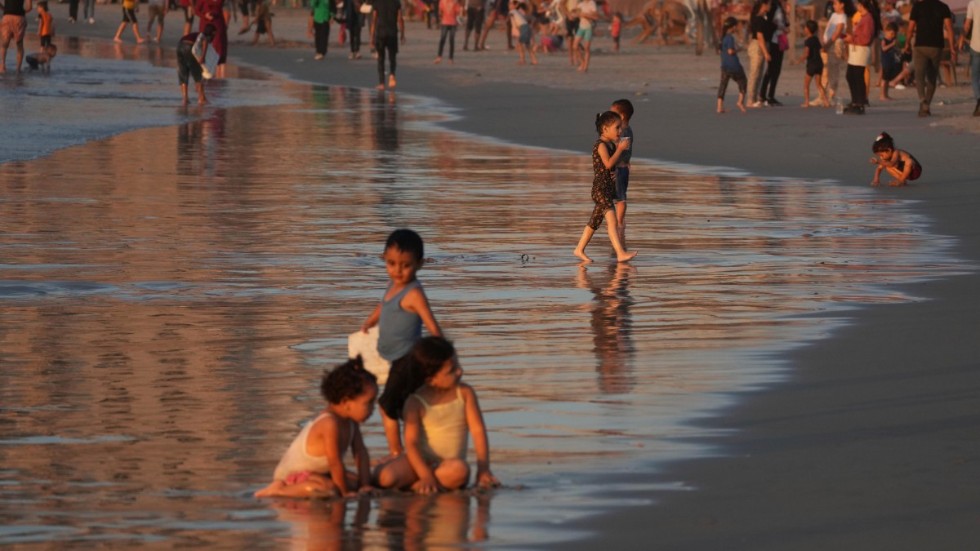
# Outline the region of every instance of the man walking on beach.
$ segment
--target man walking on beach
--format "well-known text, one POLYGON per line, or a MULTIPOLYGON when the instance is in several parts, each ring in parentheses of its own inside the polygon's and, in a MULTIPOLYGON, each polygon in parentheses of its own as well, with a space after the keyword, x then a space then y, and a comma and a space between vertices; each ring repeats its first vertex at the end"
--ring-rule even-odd
POLYGON ((912 52, 917 91, 920 100, 919 117, 931 116, 930 106, 936 87, 944 40, 948 43, 952 64, 955 66, 957 60, 952 23, 952 15, 948 6, 940 0, 918 0, 911 9, 905 49, 912 52), (915 44, 912 48, 913 37, 915 44))
POLYGON ((5 0, 0 6, 3 10, 3 15, 0 21, 0 74, 5 73, 6 69, 6 56, 11 39, 15 42, 17 51, 16 60, 16 71, 20 74, 24 56, 24 47, 23 43, 26 33, 27 26, 26 15, 33 8, 31 0, 5 0))
POLYGON ((385 90, 385 59, 387 54, 389 61, 389 69, 388 88, 393 89, 396 85, 396 59, 399 43, 405 43, 405 29, 400 0, 373 0, 372 4, 373 8, 372 13, 373 20, 371 27, 374 33, 372 40, 378 55, 379 90, 385 90))

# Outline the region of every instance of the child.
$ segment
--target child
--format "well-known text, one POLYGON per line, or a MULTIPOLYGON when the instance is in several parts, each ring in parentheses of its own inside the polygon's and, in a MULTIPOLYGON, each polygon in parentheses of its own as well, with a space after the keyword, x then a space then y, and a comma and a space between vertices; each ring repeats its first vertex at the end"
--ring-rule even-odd
POLYGON ((591 43, 593 35, 593 28, 598 19, 597 4, 592 0, 582 0, 578 4, 574 12, 578 14, 578 25, 572 45, 572 49, 573 63, 578 62, 577 70, 581 72, 587 72, 589 67, 591 56, 591 43))
POLYGON ((516 0, 511 0, 511 10, 509 14, 511 23, 512 35, 519 40, 517 46, 519 54, 519 65, 526 65, 526 55, 529 55, 532 65, 537 65, 537 60, 535 51, 536 47, 532 46, 532 30, 528 20, 525 3, 516 0))
MULTIPOLYGON (((38 31, 42 53, 46 52, 46 47, 51 45, 54 32, 54 25, 53 18, 49 10, 47 1, 44 0, 38 3, 38 18, 39 22, 38 31)), ((37 68, 31 65, 32 70, 37 68)))
POLYGON ((610 109, 621 117, 622 123, 619 141, 626 141, 627 146, 622 153, 616 166, 614 175, 615 179, 615 208, 621 246, 626 247, 625 228, 626 203, 630 172, 630 163, 632 152, 633 134, 630 122, 634 112, 634 107, 628 99, 620 99, 613 102, 610 109))
POLYGON ((315 50, 314 60, 323 60, 327 53, 329 41, 330 27, 330 21, 333 13, 334 3, 329 0, 312 0, 309 2, 310 14, 307 32, 309 36, 313 38, 315 50))
POLYGON ((386 242, 383 256, 390 282, 380 303, 372 312, 362 326, 362 331, 366 332, 375 325, 379 325, 378 352, 380 356, 391 363, 388 380, 379 401, 384 428, 390 455, 399 456, 403 450, 398 421, 400 417, 404 397, 399 398, 394 391, 405 384, 405 378, 412 376, 407 365, 412 348, 421 337, 421 328, 423 323, 431 335, 441 336, 441 329, 432 313, 425 293, 416 276, 424 261, 424 245, 422 239, 415 231, 400 228, 391 233, 386 242))
POLYGON ((825 87, 822 82, 822 76, 824 65, 821 55, 822 47, 816 35, 818 28, 817 22, 809 19, 805 25, 805 34, 804 51, 798 62, 806 62, 804 82, 804 100, 802 107, 806 108, 810 107, 810 84, 813 79, 819 92, 820 104, 826 108, 830 105, 825 87))
POLYGON ((437 64, 441 62, 445 44, 448 36, 449 42, 449 62, 453 64, 455 44, 455 35, 458 24, 458 20, 462 13, 462 6, 458 0, 440 0, 439 5, 439 16, 441 24, 441 31, 437 56, 435 63, 437 64))
POLYGON ((136 39, 137 43, 141 44, 146 41, 139 35, 139 27, 136 12, 137 4, 136 0, 122 0, 122 20, 113 39, 114 42, 122 42, 121 35, 127 25, 132 25, 133 33, 136 39))
POLYGON ((188 83, 189 77, 193 77, 198 98, 198 103, 202 105, 207 103, 202 79, 212 77, 209 71, 207 75, 204 66, 207 50, 213 40, 216 29, 213 25, 207 24, 201 33, 194 32, 187 34, 180 39, 177 49, 177 58, 178 76, 182 97, 183 106, 188 104, 188 83))
POLYGON ((902 63, 898 46, 897 34, 898 26, 893 22, 889 22, 885 28, 881 42, 881 64, 882 68, 881 89, 880 99, 886 101, 891 99, 888 94, 888 90, 891 80, 899 76, 902 70, 902 63))
POLYGON ((275 469, 273 482, 255 493, 256 497, 347 497, 355 495, 351 488, 357 487, 362 492, 370 489, 370 474, 369 457, 358 426, 371 416, 378 390, 374 374, 365 371, 359 357, 346 362, 324 375, 321 382, 321 393, 328 403, 326 408, 314 419, 305 425, 286 451, 275 469), (342 460, 350 448, 357 468, 357 473, 347 471, 342 460))
POLYGON ((270 45, 275 46, 275 40, 272 28, 272 15, 268 1, 262 0, 257 7, 254 19, 255 23, 255 32, 252 43, 253 45, 257 43, 262 34, 268 34, 270 45))
POLYGON ((41 51, 36 53, 27 55, 25 59, 31 70, 37 70, 39 69, 46 72, 50 72, 50 63, 52 58, 56 56, 57 52, 57 45, 51 44, 46 46, 42 47, 41 51))
POLYGON ((747 87, 747 79, 743 68, 737 56, 737 45, 732 31, 737 25, 737 20, 733 17, 728 17, 723 23, 723 36, 720 47, 721 61, 721 79, 718 91, 717 108, 717 113, 724 113, 724 98, 729 80, 734 80, 738 86, 739 90, 737 105, 740 111, 745 112, 745 98, 747 87))
POLYGON ((610 32, 613 42, 614 47, 613 50, 616 54, 620 52, 621 34, 623 23, 623 14, 617 11, 613 15, 610 27, 610 32))
POLYGON ((895 148, 893 138, 883 131, 875 140, 872 149, 876 156, 871 158, 870 162, 876 165, 874 176, 871 185, 876 186, 880 185, 879 177, 882 171, 887 171, 894 179, 889 185, 894 187, 903 186, 909 182, 917 179, 921 176, 922 168, 918 161, 909 153, 895 148))
POLYGON ((481 488, 496 487, 501 484, 491 472, 489 446, 485 424, 475 390, 461 381, 462 371, 452 343, 441 337, 425 337, 415 346, 412 353, 413 383, 400 389, 404 405, 403 416, 405 424, 406 454, 378 466, 375 472, 375 479, 379 487, 405 489, 410 488, 421 494, 429 494, 442 490, 453 490, 465 487, 469 480, 470 470, 466 460, 469 434, 472 433, 477 459, 477 483, 481 488))
POLYGON ((622 154, 630 145, 625 141, 619 141, 622 118, 611 110, 596 116, 596 127, 599 137, 593 147, 592 156, 594 172, 594 178, 591 195, 595 205, 590 221, 584 229, 574 254, 585 262, 593 261, 584 252, 594 233, 605 218, 611 243, 615 251, 619 262, 629 261, 636 256, 636 252, 628 252, 621 244, 613 202, 615 197, 615 184, 612 171, 622 154))

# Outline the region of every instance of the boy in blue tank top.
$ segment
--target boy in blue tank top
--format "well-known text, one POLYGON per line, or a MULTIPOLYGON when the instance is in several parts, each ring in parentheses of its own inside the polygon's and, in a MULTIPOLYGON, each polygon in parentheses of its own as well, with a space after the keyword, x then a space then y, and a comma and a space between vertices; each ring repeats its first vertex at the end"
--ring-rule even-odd
POLYGON ((402 394, 398 389, 410 383, 408 363, 413 346, 421 339, 421 329, 423 324, 432 336, 442 336, 441 330, 431 310, 424 291, 416 276, 424 261, 424 246, 422 238, 413 230, 399 229, 391 233, 386 242, 383 257, 388 275, 391 281, 381 301, 360 328, 365 332, 377 324, 379 329, 378 348, 379 355, 391 364, 387 382, 379 401, 385 433, 391 456, 397 456, 403 452, 398 420, 405 400, 396 398, 402 394))

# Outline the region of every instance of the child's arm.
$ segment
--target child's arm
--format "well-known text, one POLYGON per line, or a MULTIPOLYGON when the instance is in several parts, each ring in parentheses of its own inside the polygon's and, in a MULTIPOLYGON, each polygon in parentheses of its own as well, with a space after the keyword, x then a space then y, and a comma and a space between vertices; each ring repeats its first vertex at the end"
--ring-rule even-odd
POLYGON ((426 296, 423 290, 419 287, 408 292, 402 300, 400 304, 403 309, 418 314, 421 318, 424 325, 432 336, 442 336, 441 329, 431 310, 426 296))
POLYGON ((363 438, 358 424, 354 424, 354 432, 352 440, 352 452, 357 469, 359 485, 358 492, 366 492, 372 489, 370 477, 371 475, 369 453, 363 441, 363 438))
POLYGON ((492 473, 490 469, 490 453, 487 433, 485 424, 475 391, 469 385, 461 384, 465 406, 467 424, 472 436, 477 459, 477 484, 483 488, 500 486, 500 482, 492 473))
POLYGON ((311 435, 321 440, 323 451, 329 466, 329 475, 340 496, 347 496, 351 494, 347 487, 346 473, 343 461, 344 450, 341 446, 342 437, 340 423, 334 416, 327 416, 311 428, 311 435))
POLYGON ((880 185, 880 175, 884 168, 884 167, 881 163, 880 159, 875 159, 876 163, 876 166, 872 182, 871 183, 872 186, 876 186, 880 185))
POLYGON ((626 141, 618 141, 616 149, 612 155, 608 154, 608 148, 604 146, 599 147, 599 155, 606 169, 610 170, 615 167, 623 151, 624 151, 629 147, 629 143, 626 141))
POLYGON ((809 47, 804 45, 801 57, 795 63, 800 64, 804 62, 809 56, 809 47))
POLYGON ((361 330, 366 333, 370 328, 376 326, 380 318, 381 308, 381 304, 379 303, 362 325, 361 330))
POLYGON ((422 408, 418 400, 410 397, 405 403, 403 415, 404 420, 405 446, 406 455, 411 466, 419 480, 415 489, 419 494, 430 494, 439 491, 440 487, 433 471, 423 457, 419 445, 419 440, 421 428, 421 420, 422 408))

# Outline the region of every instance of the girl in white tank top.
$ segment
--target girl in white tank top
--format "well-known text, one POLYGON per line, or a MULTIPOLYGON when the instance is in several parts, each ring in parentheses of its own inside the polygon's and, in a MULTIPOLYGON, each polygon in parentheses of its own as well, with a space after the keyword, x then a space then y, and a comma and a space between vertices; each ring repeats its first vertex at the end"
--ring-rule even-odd
POLYGON ((490 470, 490 455, 486 428, 475 391, 460 380, 463 372, 451 343, 442 337, 425 337, 413 348, 411 369, 415 380, 422 382, 415 388, 406 390, 412 393, 404 405, 403 416, 405 431, 405 453, 379 466, 375 473, 376 484, 383 488, 412 489, 419 493, 427 494, 442 490, 453 490, 467 486, 470 470, 466 460, 468 440, 471 433, 477 460, 477 483, 482 487, 494 487, 500 484, 490 470))

